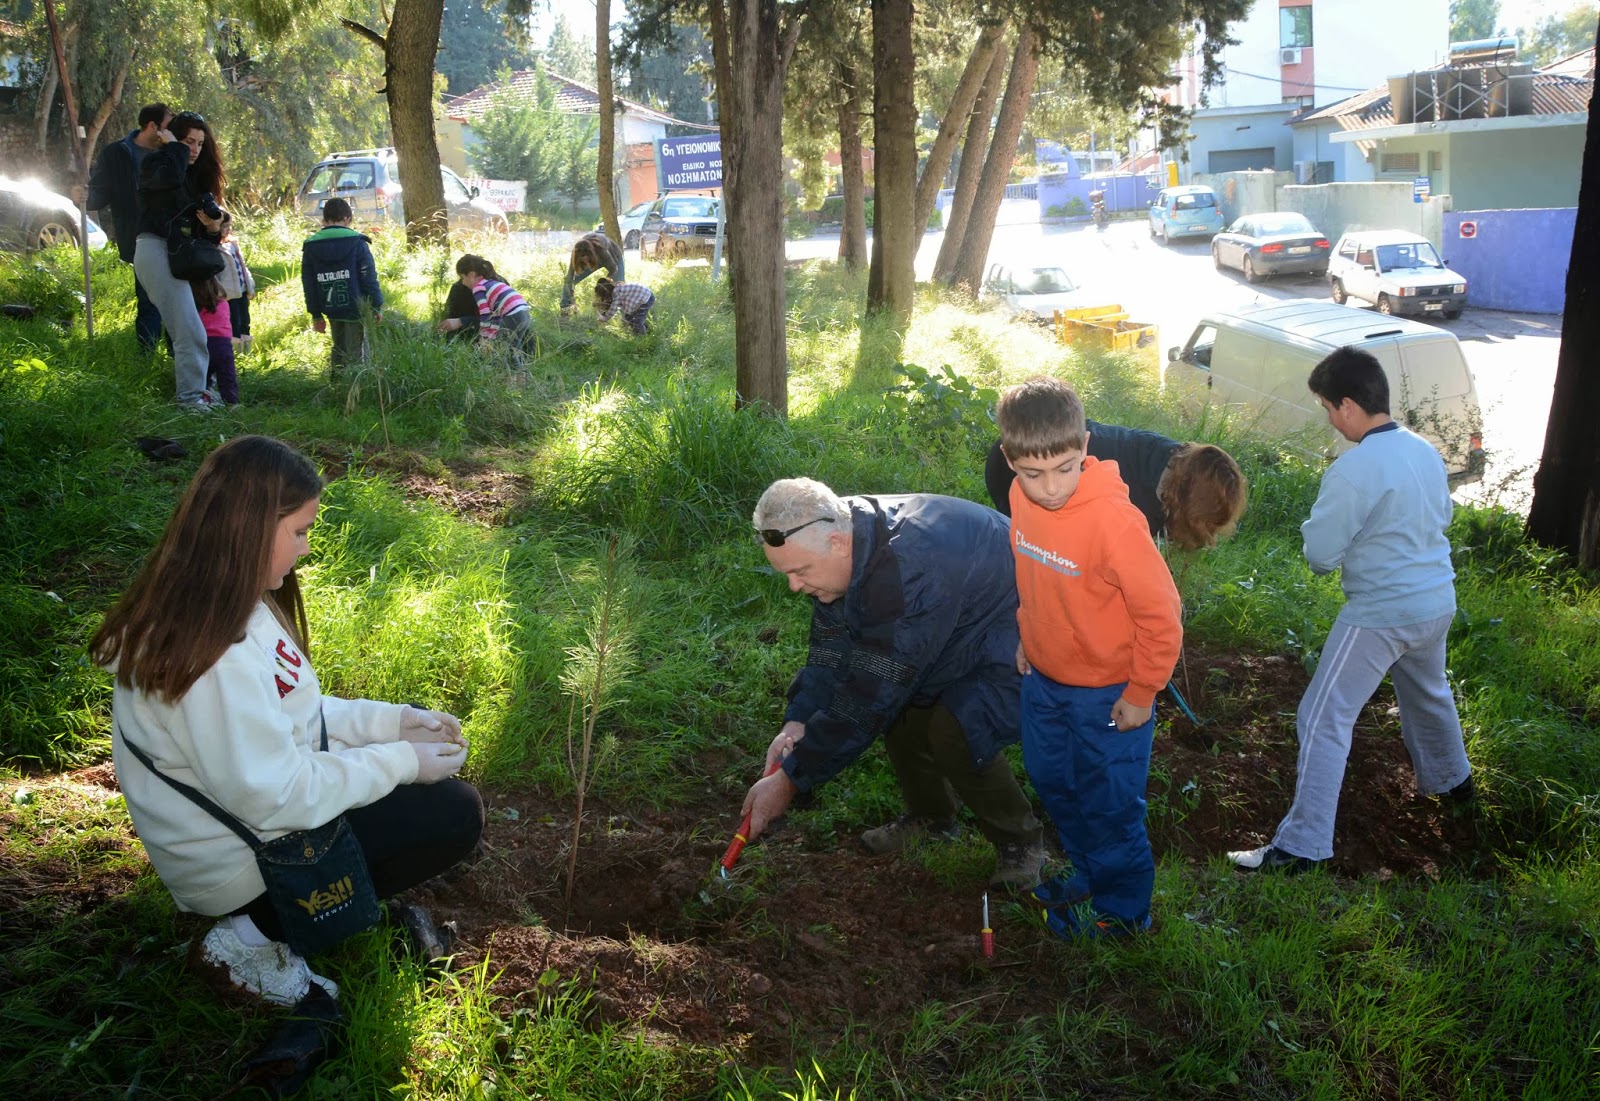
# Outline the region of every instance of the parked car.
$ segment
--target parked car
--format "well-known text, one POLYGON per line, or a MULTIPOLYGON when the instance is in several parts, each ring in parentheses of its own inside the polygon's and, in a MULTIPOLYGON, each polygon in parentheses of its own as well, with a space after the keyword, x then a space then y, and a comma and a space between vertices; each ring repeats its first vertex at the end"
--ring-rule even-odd
POLYGON ((719 199, 691 196, 667 196, 656 200, 650 204, 640 228, 640 251, 644 258, 675 261, 697 256, 710 257, 713 252, 717 229, 719 199))
POLYGON ((1336 347, 1357 347, 1374 355, 1382 364, 1389 383, 1393 417, 1428 440, 1440 451, 1453 483, 1480 479, 1485 457, 1481 435, 1482 417, 1474 381, 1456 335, 1444 329, 1412 320, 1379 318, 1322 300, 1279 300, 1204 316, 1184 346, 1170 348, 1162 374, 1162 389, 1170 388, 1184 401, 1231 409, 1243 424, 1270 438, 1285 440, 1305 454, 1333 457, 1351 445, 1327 424, 1324 410, 1307 385, 1312 368, 1336 347))
POLYGON ((1373 304, 1384 314, 1415 315, 1439 314, 1451 320, 1459 317, 1466 303, 1467 280, 1448 268, 1428 239, 1414 233, 1396 230, 1347 231, 1340 239, 1329 262, 1329 279, 1334 302, 1343 303, 1352 298, 1373 304))
POLYGON ((1149 233, 1164 244, 1169 244, 1173 238, 1201 236, 1213 237, 1224 229, 1223 217, 1215 194, 1211 188, 1201 185, 1186 185, 1163 189, 1151 204, 1149 211, 1149 233))
POLYGON ((1239 268, 1248 282, 1255 283, 1268 276, 1289 273, 1309 273, 1319 276, 1326 275, 1331 247, 1329 239, 1320 233, 1304 215, 1296 212, 1253 214, 1239 219, 1223 233, 1213 238, 1212 253, 1214 264, 1219 270, 1225 267, 1239 268))
MULTIPOLYGON (((336 197, 350 201, 357 224, 386 223, 401 227, 406 222, 395 149, 390 147, 330 153, 311 170, 299 190, 297 204, 302 216, 319 223, 326 200, 336 197)), ((447 213, 452 228, 509 232, 509 224, 503 211, 480 197, 477 188, 468 186, 451 169, 440 167, 447 213)))
MULTIPOLYGON (((622 244, 625 249, 637 249, 640 244, 640 230, 647 213, 652 203, 647 201, 635 205, 624 213, 618 215, 618 227, 623 239, 622 244)), ((605 228, 603 220, 596 224, 595 232, 605 233, 605 228)))
MULTIPOLYGON (((0 249, 29 252, 63 243, 77 243, 79 234, 79 209, 69 198, 45 187, 36 180, 16 180, 0 175, 0 249)), ((98 248, 108 244, 107 235, 91 217, 87 222, 89 247, 98 248)))
POLYGON ((980 299, 1000 302, 1011 312, 1047 324, 1052 322, 1055 311, 1080 306, 1080 289, 1060 266, 1038 266, 1028 267, 994 264, 990 268, 980 290, 980 299))

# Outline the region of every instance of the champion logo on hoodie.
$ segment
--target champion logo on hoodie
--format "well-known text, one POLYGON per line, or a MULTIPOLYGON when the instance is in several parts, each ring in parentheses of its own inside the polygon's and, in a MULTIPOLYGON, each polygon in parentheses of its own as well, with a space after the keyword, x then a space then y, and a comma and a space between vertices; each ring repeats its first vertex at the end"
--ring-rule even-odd
POLYGON ((286 640, 280 639, 277 644, 275 652, 276 661, 280 669, 287 674, 291 681, 286 681, 282 675, 275 674, 274 678, 280 699, 292 692, 298 683, 300 676, 299 670, 303 663, 303 658, 287 644, 286 640))
POLYGON ((1053 551, 1036 545, 1028 541, 1020 531, 1015 531, 1015 544, 1017 552, 1067 576, 1080 576, 1081 570, 1077 563, 1053 551))

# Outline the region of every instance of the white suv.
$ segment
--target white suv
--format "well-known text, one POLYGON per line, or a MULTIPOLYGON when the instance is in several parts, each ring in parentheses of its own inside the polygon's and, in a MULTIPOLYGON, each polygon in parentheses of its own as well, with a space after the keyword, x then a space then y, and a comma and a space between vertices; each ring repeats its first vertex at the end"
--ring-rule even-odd
MULTIPOLYGON (((357 224, 366 226, 387 221, 403 226, 405 217, 395 149, 389 147, 330 153, 312 169, 299 189, 297 204, 301 214, 310 221, 321 222, 323 205, 331 198, 342 198, 350 202, 357 224)), ((448 222, 453 230, 474 229, 507 234, 509 227, 504 211, 479 196, 478 188, 469 186, 447 167, 440 168, 448 222)))
POLYGON ((1329 259, 1328 276, 1334 301, 1342 304, 1351 298, 1371 303, 1383 314, 1428 316, 1439 315, 1451 320, 1459 317, 1466 303, 1467 283, 1464 277, 1446 267, 1431 243, 1421 235, 1399 230, 1364 230, 1344 233, 1329 259))

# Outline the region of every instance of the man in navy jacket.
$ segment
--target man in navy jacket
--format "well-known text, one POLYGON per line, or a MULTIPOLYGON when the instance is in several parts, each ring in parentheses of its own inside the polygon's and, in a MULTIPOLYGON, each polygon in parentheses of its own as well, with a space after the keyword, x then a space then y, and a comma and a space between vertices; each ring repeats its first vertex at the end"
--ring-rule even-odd
MULTIPOLYGON (((108 221, 121 259, 132 264, 139 222, 138 195, 139 166, 147 153, 160 149, 164 143, 160 135, 172 118, 172 113, 163 102, 142 107, 138 116, 138 129, 102 148, 92 166, 87 189, 75 185, 71 194, 75 202, 100 214, 103 221, 108 221)), ((135 331, 140 348, 146 352, 153 350, 162 328, 161 316, 135 275, 136 314, 135 331)))
POLYGON ((961 499, 932 495, 838 497, 826 486, 810 479, 784 479, 766 489, 753 515, 770 564, 814 602, 808 661, 791 684, 784 724, 768 750, 767 763, 783 766, 751 788, 743 808, 752 813, 752 839, 786 808, 796 792, 810 792, 832 778, 882 736, 908 809, 897 820, 864 833, 861 840, 872 853, 898 851, 915 837, 953 835, 960 803, 965 803, 998 853, 992 885, 1025 888, 1036 884, 1044 860, 1040 827, 1002 749, 1019 738, 1017 595, 1007 521, 992 509, 961 499))

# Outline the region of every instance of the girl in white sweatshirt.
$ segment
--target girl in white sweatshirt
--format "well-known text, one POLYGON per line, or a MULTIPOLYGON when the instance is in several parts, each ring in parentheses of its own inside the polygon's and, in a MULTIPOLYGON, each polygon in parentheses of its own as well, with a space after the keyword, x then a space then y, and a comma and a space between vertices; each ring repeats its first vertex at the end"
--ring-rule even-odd
POLYGON ((127 747, 136 745, 162 773, 203 793, 263 840, 325 824, 343 813, 360 841, 377 895, 384 898, 441 873, 473 850, 483 827, 483 806, 475 788, 453 777, 465 761, 466 744, 454 715, 401 705, 326 696, 309 661, 306 615, 295 571, 315 521, 323 482, 310 461, 279 440, 249 435, 229 441, 206 458, 148 560, 89 645, 93 658, 114 671, 112 757, 135 830, 178 908, 221 918, 191 955, 213 978, 277 1004, 295 1005, 316 982, 331 996, 338 990, 282 942, 282 931, 249 846, 229 828, 152 773, 127 747), (328 751, 320 751, 321 722, 327 722, 328 751))

